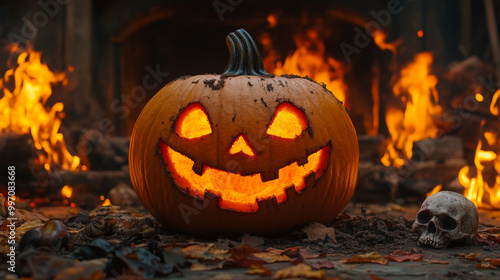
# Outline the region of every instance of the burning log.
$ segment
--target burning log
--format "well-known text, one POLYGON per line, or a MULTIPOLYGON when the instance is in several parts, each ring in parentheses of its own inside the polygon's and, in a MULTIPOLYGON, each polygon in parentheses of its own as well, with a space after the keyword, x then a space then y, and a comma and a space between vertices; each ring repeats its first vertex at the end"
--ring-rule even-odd
POLYGON ((387 144, 383 136, 379 135, 374 136, 368 135, 358 135, 359 154, 359 160, 364 161, 379 162, 384 153, 387 144))
POLYGON ((128 165, 128 151, 130 142, 130 138, 120 137, 112 137, 99 135, 95 134, 96 135, 90 135, 86 140, 86 150, 88 161, 92 170, 121 170, 124 166, 128 165))
POLYGON ((387 167, 379 164, 375 164, 368 162, 360 162, 358 176, 357 185, 353 196, 356 201, 369 202, 374 202, 378 203, 387 202, 394 199, 398 191, 399 181, 397 169, 393 167, 387 167))
POLYGON ((60 170, 50 174, 49 185, 52 192, 58 192, 66 185, 73 187, 73 192, 81 194, 84 193, 105 194, 114 187, 123 182, 131 185, 128 170, 106 171, 78 171, 60 170))
MULTIPOLYGON (((34 178, 35 170, 34 161, 37 157, 37 151, 34 146, 32 137, 28 134, 21 134, 23 135, 9 133, 0 135, 0 158, 2 159, 0 162, 0 170, 7 170, 7 166, 15 166, 16 170, 17 179, 34 178)), ((6 174, 5 172, 0 172, 0 178, 6 174)), ((2 182, 6 182, 3 179, 2 182)))
POLYGON ((464 159, 463 145, 462 141, 459 137, 455 136, 447 136, 440 139, 433 139, 429 138, 414 142, 412 150, 412 161, 431 160, 442 160, 444 161, 448 159, 464 159))

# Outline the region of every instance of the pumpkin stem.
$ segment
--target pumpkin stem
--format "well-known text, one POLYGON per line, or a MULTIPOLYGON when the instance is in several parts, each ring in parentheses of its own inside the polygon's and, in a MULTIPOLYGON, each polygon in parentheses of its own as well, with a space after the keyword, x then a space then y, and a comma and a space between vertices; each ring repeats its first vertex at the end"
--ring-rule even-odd
POLYGON ((226 41, 230 54, 230 59, 223 74, 242 75, 269 75, 264 69, 262 59, 255 43, 251 36, 243 29, 239 29, 236 31, 231 33, 226 37, 226 41))

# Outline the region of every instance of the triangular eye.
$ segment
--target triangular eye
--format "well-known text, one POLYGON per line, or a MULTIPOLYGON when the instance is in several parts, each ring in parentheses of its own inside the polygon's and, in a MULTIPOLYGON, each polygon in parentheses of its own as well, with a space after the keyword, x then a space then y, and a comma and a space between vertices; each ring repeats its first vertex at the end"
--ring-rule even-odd
POLYGON ((201 137, 212 133, 211 126, 208 117, 204 108, 200 103, 193 103, 186 108, 181 114, 177 120, 175 129, 177 134, 181 137, 189 139, 193 139, 201 137))
POLYGON ((307 121, 305 116, 303 112, 299 109, 290 103, 286 102, 279 105, 273 118, 267 130, 267 134, 282 138, 290 139, 294 139, 301 135, 303 131, 307 128, 307 121))

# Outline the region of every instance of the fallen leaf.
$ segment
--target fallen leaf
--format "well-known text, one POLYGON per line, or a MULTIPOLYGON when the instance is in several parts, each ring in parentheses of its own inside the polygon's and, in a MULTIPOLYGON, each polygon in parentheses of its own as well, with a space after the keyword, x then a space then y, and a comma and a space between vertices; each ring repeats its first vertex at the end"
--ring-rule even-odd
POLYGON ((298 247, 293 247, 285 250, 282 254, 289 256, 291 258, 295 258, 300 256, 307 259, 314 258, 316 258, 327 255, 323 253, 316 253, 312 251, 309 247, 304 248, 298 247))
POLYGON ((490 259, 489 264, 496 266, 500 266, 500 258, 496 258, 491 260, 490 259))
POLYGON ((110 273, 113 271, 125 271, 124 266, 132 270, 136 277, 143 278, 152 278, 156 276, 164 276, 173 272, 175 268, 175 264, 171 263, 162 263, 160 258, 146 249, 142 248, 123 247, 115 250, 115 257, 109 261, 105 270, 105 271, 110 273))
POLYGON ((250 265, 250 266, 246 273, 251 275, 270 276, 272 272, 261 264, 257 265, 250 265))
POLYGON ((374 252, 369 253, 365 254, 358 254, 347 260, 342 260, 339 262, 344 263, 373 263, 386 265, 389 261, 378 253, 374 251, 374 252))
POLYGON ((16 255, 16 273, 19 273, 21 275, 28 275, 32 278, 29 279, 52 279, 61 271, 74 265, 73 261, 68 258, 56 255, 50 252, 42 250, 30 250, 16 255))
POLYGON ((196 259, 211 260, 223 260, 227 259, 230 255, 228 250, 220 250, 212 243, 210 244, 206 244, 194 245, 181 249, 181 252, 188 258, 196 259))
POLYGON ((315 241, 319 239, 324 240, 328 235, 332 241, 336 243, 335 234, 335 229, 331 227, 327 227, 321 223, 313 222, 308 225, 302 228, 301 231, 306 233, 308 238, 306 239, 309 241, 315 241))
POLYGON ((264 243, 264 239, 261 237, 256 236, 252 236, 248 234, 244 234, 241 239, 241 244, 243 245, 247 245, 251 247, 256 248, 262 246, 264 243))
POLYGON ((303 277, 311 279, 323 279, 324 277, 324 272, 323 270, 319 270, 315 271, 309 266, 305 264, 301 263, 300 264, 290 267, 282 269, 279 270, 274 273, 273 278, 274 279, 283 279, 296 278, 303 277))
POLYGON ((326 269, 330 269, 334 267, 334 263, 326 259, 304 259, 299 257, 291 260, 290 262, 293 264, 303 263, 313 268, 314 269, 320 269, 324 268, 326 269))
POLYGON ((498 268, 498 267, 489 263, 478 263, 475 268, 478 269, 497 270, 498 268))
POLYGON ((194 262, 191 266, 191 271, 208 271, 222 269, 223 267, 224 261, 220 261, 219 262, 207 263, 209 264, 204 263, 202 264, 203 263, 194 262))
POLYGON ((49 221, 50 219, 45 216, 41 214, 32 212, 22 209, 16 209, 15 216, 16 217, 18 221, 25 221, 27 222, 35 220, 41 220, 45 222, 49 221))
POLYGON ((216 244, 217 248, 225 250, 241 246, 241 243, 228 239, 219 238, 216 244))
POLYGON ((389 255, 386 255, 385 257, 392 261, 400 262, 411 261, 422 261, 422 257, 426 256, 422 254, 414 254, 406 251, 398 250, 393 252, 389 255))
POLYGON ((21 237, 28 231, 34 228, 38 228, 44 226, 45 224, 45 222, 39 219, 34 219, 36 220, 31 220, 24 223, 20 226, 21 227, 16 228, 16 233, 21 237))
POLYGON ((449 261, 435 260, 430 259, 426 260, 422 260, 430 264, 449 264, 449 261))
POLYGON ((268 252, 260 252, 256 253, 253 253, 252 255, 258 258, 263 260, 267 263, 282 262, 286 262, 291 260, 290 257, 289 257, 285 255, 281 255, 268 252))
MULTIPOLYGON (((281 254, 286 251, 284 250, 278 249, 270 247, 265 250, 265 251, 276 254, 281 254)), ((297 248, 296 246, 295 248, 297 248)))
POLYGON ((462 258, 469 260, 475 261, 479 261, 481 260, 480 258, 481 254, 479 253, 476 254, 472 253, 468 254, 462 253, 458 255, 461 259, 462 258))
POLYGON ((102 270, 105 268, 107 260, 105 257, 100 259, 96 259, 89 261, 76 262, 74 266, 66 268, 58 272, 54 279, 54 280, 75 279, 88 279, 95 280, 104 279, 107 277, 102 270))
POLYGON ((242 267, 249 267, 252 265, 256 265, 265 263, 265 261, 261 259, 254 256, 255 253, 259 253, 261 252, 251 247, 246 245, 241 246, 236 248, 229 249, 230 257, 226 259, 226 264, 231 265, 242 267))

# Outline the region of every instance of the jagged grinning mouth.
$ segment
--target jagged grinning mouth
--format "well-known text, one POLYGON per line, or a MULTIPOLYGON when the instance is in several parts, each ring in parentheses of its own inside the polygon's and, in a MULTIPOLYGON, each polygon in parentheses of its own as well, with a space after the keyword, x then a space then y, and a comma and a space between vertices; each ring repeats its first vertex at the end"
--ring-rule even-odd
POLYGON ((233 173, 205 165, 204 164, 201 176, 193 170, 194 161, 188 157, 178 152, 160 140, 159 147, 168 170, 174 181, 178 187, 187 192, 192 196, 203 198, 206 192, 210 193, 218 197, 219 201, 218 205, 223 209, 231 210, 239 212, 256 212, 259 208, 258 202, 276 197, 277 203, 281 203, 287 200, 286 189, 294 187, 296 192, 300 193, 306 186, 306 178, 314 175, 314 182, 320 178, 329 161, 330 148, 330 144, 309 155, 307 163, 300 165, 296 162, 279 169, 277 178, 263 182, 261 178, 261 174, 242 175, 233 173))

